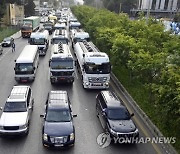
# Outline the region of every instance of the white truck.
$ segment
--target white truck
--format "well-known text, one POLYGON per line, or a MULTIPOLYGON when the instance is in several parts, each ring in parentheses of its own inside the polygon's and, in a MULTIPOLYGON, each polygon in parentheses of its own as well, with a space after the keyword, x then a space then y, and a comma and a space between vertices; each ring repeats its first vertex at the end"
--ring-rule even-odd
POLYGON ((49 32, 47 30, 43 30, 44 29, 40 30, 41 31, 31 33, 30 39, 29 40, 29 44, 32 45, 37 45, 38 47, 39 55, 46 55, 47 49, 48 51, 49 43, 49 32))
POLYGON ((65 44, 68 44, 69 40, 67 30, 63 29, 56 29, 51 40, 51 44, 59 44, 57 43, 61 42, 65 44))
POLYGON ((80 42, 84 40, 89 41, 90 39, 89 33, 86 32, 82 29, 72 29, 71 32, 71 36, 70 34, 72 43, 72 48, 74 48, 74 44, 77 42, 80 42))
POLYGON ((75 63, 69 47, 68 44, 64 44, 61 42, 57 43, 59 44, 54 44, 52 47, 51 53, 51 57, 49 61, 50 73, 50 81, 52 84, 55 83, 62 82, 73 83, 74 81, 74 77, 75 63))
POLYGON ((72 29, 76 29, 79 28, 77 29, 81 28, 81 23, 77 21, 73 22, 69 22, 69 31, 71 31, 72 29))
POLYGON ((86 89, 105 89, 109 88, 111 66, 108 55, 106 53, 100 52, 97 48, 92 42, 88 42, 85 40, 81 42, 76 42, 74 45, 74 49, 77 59, 77 67, 81 75, 83 87, 86 89))

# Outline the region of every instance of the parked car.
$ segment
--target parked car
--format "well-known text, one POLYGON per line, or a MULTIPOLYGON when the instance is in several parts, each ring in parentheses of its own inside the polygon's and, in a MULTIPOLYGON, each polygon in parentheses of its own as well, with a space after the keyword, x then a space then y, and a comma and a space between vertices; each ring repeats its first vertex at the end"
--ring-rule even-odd
POLYGON ((2 44, 0 42, 0 54, 2 54, 3 50, 2 44))
POLYGON ((130 114, 127 109, 123 104, 122 100, 120 100, 114 92, 108 91, 101 91, 96 97, 96 107, 97 115, 104 130, 106 130, 110 135, 112 139, 118 138, 129 139, 136 138, 139 136, 139 132, 136 126, 132 120, 131 117, 135 114, 130 114))
POLYGON ((42 131, 42 142, 45 147, 58 147, 74 145, 75 141, 75 129, 73 123, 73 117, 75 117, 78 115, 72 115, 71 104, 68 95, 66 91, 50 91, 48 95, 48 96, 45 107, 45 114, 39 116, 44 118, 44 121, 42 131))
POLYGON ((10 47, 14 41, 15 40, 11 37, 8 37, 4 38, 2 42, 2 46, 5 47, 9 46, 10 47))
POLYGON ((1 116, 0 119, 0 135, 22 135, 26 134, 27 135, 29 131, 29 126, 31 115, 31 113, 33 109, 34 100, 32 97, 32 91, 30 87, 31 86, 14 86, 9 97, 8 98, 3 109, 1 106, 1 110, 3 111, 1 116))

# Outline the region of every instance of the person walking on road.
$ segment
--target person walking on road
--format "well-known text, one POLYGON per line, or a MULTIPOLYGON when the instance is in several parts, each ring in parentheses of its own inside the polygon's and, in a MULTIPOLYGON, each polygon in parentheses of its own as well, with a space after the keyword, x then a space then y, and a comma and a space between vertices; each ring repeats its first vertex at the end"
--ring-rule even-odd
POLYGON ((15 43, 13 41, 12 46, 12 52, 16 51, 15 50, 15 43))

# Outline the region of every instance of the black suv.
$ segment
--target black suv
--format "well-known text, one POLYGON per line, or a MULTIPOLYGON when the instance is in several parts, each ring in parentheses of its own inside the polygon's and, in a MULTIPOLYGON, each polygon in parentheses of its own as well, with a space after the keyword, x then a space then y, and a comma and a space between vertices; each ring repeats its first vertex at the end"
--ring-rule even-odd
POLYGON ((71 107, 70 102, 68 95, 66 91, 50 91, 50 92, 48 95, 48 96, 45 107, 45 114, 39 116, 44 117, 44 122, 42 132, 42 142, 45 147, 60 147, 68 145, 74 145, 75 139, 75 129, 73 123, 73 117, 78 116, 76 115, 72 115, 71 111, 71 107))
POLYGON ((135 114, 130 114, 127 109, 122 103, 122 99, 121 101, 114 92, 108 91, 101 91, 96 97, 96 107, 97 115, 104 130, 105 130, 110 133, 110 135, 113 139, 116 138, 129 138, 127 139, 135 138, 139 136, 139 132, 136 126, 132 120, 131 121, 131 117, 135 114))

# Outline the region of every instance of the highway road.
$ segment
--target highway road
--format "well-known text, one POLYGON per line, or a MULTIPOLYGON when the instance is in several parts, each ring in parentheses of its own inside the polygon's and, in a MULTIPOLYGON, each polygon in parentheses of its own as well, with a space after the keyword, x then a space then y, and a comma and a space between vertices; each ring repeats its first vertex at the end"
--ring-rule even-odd
MULTIPOLYGON (((32 87, 34 100, 35 100, 33 113, 30 125, 30 131, 28 136, 20 137, 19 136, 11 138, 0 138, 0 154, 54 154, 58 153, 79 154, 140 154, 151 154, 160 153, 156 145, 152 145, 151 143, 143 144, 111 144, 107 148, 102 148, 97 144, 96 139, 99 134, 103 132, 103 130, 100 124, 99 120, 96 116, 95 103, 95 97, 99 90, 84 90, 82 86, 80 77, 76 70, 76 76, 75 81, 72 85, 64 84, 60 84, 51 86, 48 73, 49 70, 48 63, 50 56, 50 52, 51 46, 49 49, 45 57, 40 57, 40 61, 38 70, 36 76, 34 83, 26 83, 32 87), (47 95, 50 90, 67 90, 72 104, 73 113, 78 115, 74 120, 75 127, 76 133, 76 141, 74 147, 63 149, 48 149, 42 146, 42 136, 41 131, 42 123, 42 119, 40 118, 40 114, 44 113, 44 107, 47 95)), ((16 46, 16 50, 13 54, 11 51, 11 48, 4 48, 4 52, 0 57, 0 106, 4 106, 6 100, 11 91, 12 87, 15 85, 19 85, 14 78, 14 60, 17 59, 23 48, 28 43, 27 39, 19 38, 15 40, 16 46)), ((136 114, 135 115, 135 121, 138 127, 140 132, 140 136, 145 136, 149 135, 149 133, 136 114)), ((110 89, 116 91, 121 98, 121 92, 117 91, 114 84, 111 84, 110 89)))

